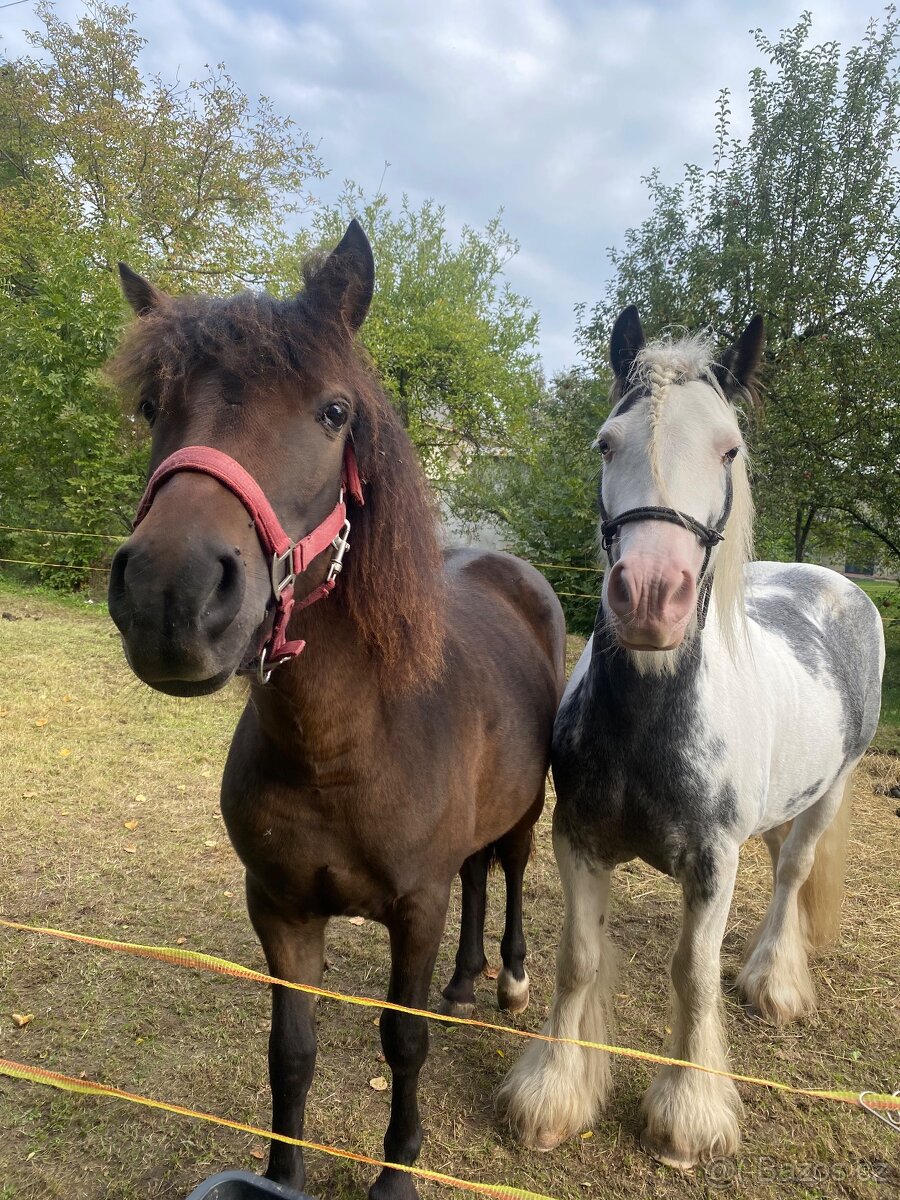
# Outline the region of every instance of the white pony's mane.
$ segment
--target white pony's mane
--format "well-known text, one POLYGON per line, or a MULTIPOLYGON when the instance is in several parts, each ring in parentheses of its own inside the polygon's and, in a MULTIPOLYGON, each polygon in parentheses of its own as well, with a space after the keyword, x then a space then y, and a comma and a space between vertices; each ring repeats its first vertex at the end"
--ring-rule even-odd
MULTIPOLYGON (((712 338, 702 333, 672 340, 663 338, 649 342, 638 352, 629 374, 627 387, 643 386, 649 390, 650 462, 654 477, 665 498, 666 491, 659 458, 659 433, 662 413, 673 387, 697 381, 709 386, 724 409, 740 425, 740 413, 726 397, 715 373, 716 355, 712 338)), ((725 530, 724 540, 713 553, 710 568, 713 572, 713 602, 722 636, 730 652, 735 655, 746 637, 745 566, 752 556, 754 511, 749 483, 746 451, 741 450, 731 467, 733 494, 732 509, 725 530)), ((672 660, 671 667, 674 671, 677 654, 653 656, 672 660)))

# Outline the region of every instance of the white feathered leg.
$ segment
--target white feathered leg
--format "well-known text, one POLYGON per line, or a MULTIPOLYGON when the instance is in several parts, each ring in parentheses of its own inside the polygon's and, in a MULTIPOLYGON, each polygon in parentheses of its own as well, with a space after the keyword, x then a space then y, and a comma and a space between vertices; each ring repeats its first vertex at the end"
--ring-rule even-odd
MULTIPOLYGON (((615 957, 607 932, 607 910, 611 869, 591 865, 574 851, 565 836, 554 830, 554 848, 563 886, 565 902, 565 918, 557 959, 557 981, 550 1014, 542 1032, 555 1036, 608 1043, 612 1036, 612 993, 615 957)), ((571 1045, 532 1041, 509 1073, 497 1096, 498 1113, 505 1118, 518 1138, 529 1148, 546 1151, 590 1125, 606 1099, 609 1085, 608 1055, 604 1052, 571 1045)))
MULTIPOLYGON (((769 907, 750 945, 748 957, 737 978, 737 985, 746 1003, 766 1019, 779 1026, 816 1010, 815 990, 808 966, 808 949, 817 940, 804 926, 800 892, 813 870, 820 841, 825 842, 827 829, 835 820, 845 794, 846 776, 842 776, 824 796, 794 820, 776 855, 771 848, 778 838, 767 838, 775 865, 775 887, 769 907)), ((832 902, 839 908, 843 869, 843 848, 835 873, 838 877, 834 885, 832 902)))
MULTIPOLYGON (((737 870, 737 848, 716 858, 714 882, 704 889, 684 880, 683 926, 680 940, 672 961, 672 1033, 665 1052, 670 1056, 722 1070, 728 1069, 721 1017, 720 952, 737 870)), ((739 1116, 743 1108, 732 1080, 688 1068, 663 1066, 644 1095, 643 1108, 646 1123, 641 1139, 645 1149, 660 1161, 683 1170, 714 1156, 730 1156, 740 1145, 739 1116)))

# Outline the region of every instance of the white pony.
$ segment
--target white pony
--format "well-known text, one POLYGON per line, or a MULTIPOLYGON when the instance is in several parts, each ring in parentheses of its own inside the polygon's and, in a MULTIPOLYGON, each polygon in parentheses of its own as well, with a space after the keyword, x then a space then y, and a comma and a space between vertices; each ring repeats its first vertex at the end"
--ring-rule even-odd
MULTIPOLYGON (((545 1033, 606 1043, 612 1040, 613 953, 607 930, 608 894, 613 867, 636 856, 679 881, 683 894, 683 929, 673 957, 670 1056, 728 1070, 720 1016, 719 956, 742 842, 758 833, 773 857, 774 894, 736 982, 747 1004, 770 1021, 785 1023, 815 1009, 815 997, 806 957, 838 932, 851 774, 878 726, 884 635, 876 608, 859 588, 830 570, 800 564, 748 563, 753 516, 743 443, 733 402, 748 401, 763 348, 763 321, 757 316, 718 362, 703 338, 646 344, 636 308, 619 316, 611 340, 615 406, 596 439, 605 462, 600 499, 602 539, 609 558, 595 628, 565 692, 556 722, 552 760, 557 796, 553 837, 566 905, 552 1007, 545 1033)), ((499 1105, 522 1142, 545 1151, 591 1124, 610 1087, 606 1054, 576 1046, 533 1042, 500 1088, 499 1105)), ((643 1146, 660 1161, 682 1168, 738 1149, 741 1103, 732 1080, 687 1068, 663 1066, 645 1093, 643 1146)))

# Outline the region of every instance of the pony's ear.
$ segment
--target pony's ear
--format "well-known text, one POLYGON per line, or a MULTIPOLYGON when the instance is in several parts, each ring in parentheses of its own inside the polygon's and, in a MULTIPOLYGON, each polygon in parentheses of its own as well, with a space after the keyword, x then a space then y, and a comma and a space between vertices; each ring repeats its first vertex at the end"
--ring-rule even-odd
POLYGON ((342 239, 309 282, 307 288, 320 308, 341 316, 351 332, 356 332, 364 321, 373 296, 375 275, 373 253, 367 237, 358 221, 354 218, 350 223, 342 239))
POLYGON ((765 344, 765 331, 763 317, 758 314, 753 317, 744 331, 736 342, 723 351, 717 363, 713 367, 714 373, 726 397, 730 400, 743 396, 747 391, 752 395, 765 344))
POLYGON ((125 262, 119 262, 118 267, 121 285, 124 295, 136 315, 143 316, 158 306, 164 297, 164 293, 157 289, 146 279, 132 270, 125 262))
POLYGON ((636 357, 645 344, 645 337, 636 306, 631 305, 622 312, 616 321, 612 332, 610 346, 610 362, 616 379, 622 384, 626 382, 636 357))

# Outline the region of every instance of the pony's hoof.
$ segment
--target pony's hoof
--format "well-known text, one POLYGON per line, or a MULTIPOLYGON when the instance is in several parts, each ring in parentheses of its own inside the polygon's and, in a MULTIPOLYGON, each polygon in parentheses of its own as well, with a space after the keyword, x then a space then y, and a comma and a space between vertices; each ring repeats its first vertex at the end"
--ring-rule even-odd
POLYGON ((498 1004, 499 1008, 513 1014, 519 1014, 527 1009, 529 1002, 529 979, 526 971, 522 980, 517 980, 511 972, 504 967, 499 974, 497 985, 498 1004))
POLYGON ((444 996, 441 1001, 438 1007, 438 1012, 440 1015, 461 1018, 469 1018, 474 1014, 475 1006, 474 1002, 458 1002, 451 1000, 444 996))
POLYGON ((528 1149, 542 1153, 549 1153, 566 1140, 568 1135, 564 1132, 560 1132, 545 1130, 540 1130, 530 1137, 521 1139, 523 1145, 528 1149))
POLYGON ((640 1142, 643 1150, 659 1163, 683 1172, 690 1172, 700 1160, 699 1156, 695 1157, 686 1152, 654 1135, 650 1134, 645 1128, 640 1135, 640 1142))

